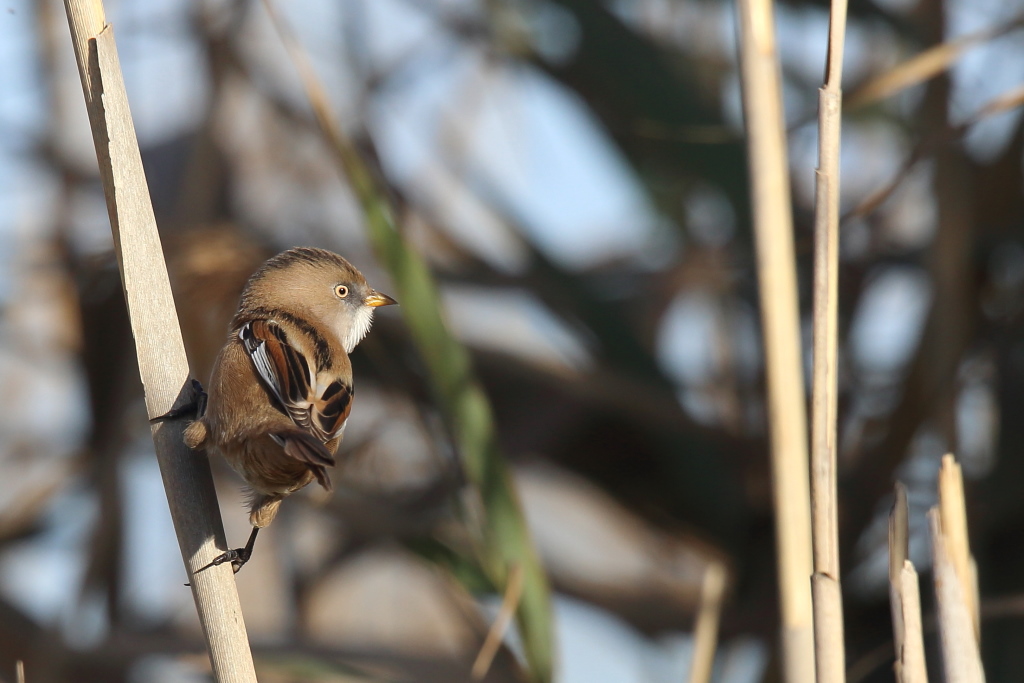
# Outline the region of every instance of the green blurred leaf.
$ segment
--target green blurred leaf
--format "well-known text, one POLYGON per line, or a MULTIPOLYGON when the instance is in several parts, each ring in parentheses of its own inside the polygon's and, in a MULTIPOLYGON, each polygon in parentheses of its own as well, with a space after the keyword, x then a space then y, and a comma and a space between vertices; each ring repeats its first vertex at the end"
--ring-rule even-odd
POLYGON ((496 590, 489 578, 483 571, 479 563, 469 558, 447 544, 435 538, 427 537, 418 537, 405 540, 406 547, 425 560, 448 571, 466 590, 473 594, 480 594, 492 592, 496 590))
POLYGON ((298 681, 324 681, 330 683, 391 683, 397 679, 367 672, 351 665, 328 658, 311 655, 298 655, 278 656, 265 654, 256 657, 260 669, 272 669, 281 674, 287 675, 298 681))
POLYGON ((443 319, 439 287, 423 258, 408 246, 401 234, 388 198, 386 184, 378 180, 337 124, 321 86, 303 51, 277 16, 270 0, 263 0, 299 71, 319 124, 362 207, 372 244, 379 260, 395 281, 396 293, 413 340, 424 359, 433 389, 451 430, 469 483, 479 493, 484 517, 477 542, 481 567, 493 585, 504 592, 511 566, 522 566, 524 586, 516 617, 532 678, 543 683, 553 680, 553 638, 548 581, 534 549, 508 468, 497 445, 491 406, 473 371, 468 352, 452 335, 443 319))

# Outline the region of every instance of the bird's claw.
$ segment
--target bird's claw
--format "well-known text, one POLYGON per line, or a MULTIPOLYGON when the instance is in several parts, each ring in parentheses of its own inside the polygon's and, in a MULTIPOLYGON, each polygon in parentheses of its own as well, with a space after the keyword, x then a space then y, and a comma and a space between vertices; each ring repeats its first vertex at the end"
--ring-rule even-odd
MULTIPOLYGON (((251 548, 238 548, 225 551, 216 557, 210 562, 195 571, 194 574, 202 572, 214 566, 218 566, 225 563, 230 562, 234 573, 238 573, 241 568, 251 557, 251 548)), ((190 583, 186 583, 185 586, 190 586, 190 583)))
POLYGON ((184 417, 190 417, 194 419, 200 418, 205 414, 208 400, 208 395, 199 381, 195 379, 191 379, 192 396, 188 403, 173 409, 162 415, 150 419, 150 423, 155 423, 178 419, 184 417))
MULTIPOLYGON (((212 561, 195 571, 193 576, 214 566, 218 566, 225 563, 230 562, 234 573, 237 573, 241 568, 251 557, 255 541, 259 531, 259 527, 254 527, 246 544, 245 547, 228 550, 215 557, 212 561)), ((184 585, 188 586, 191 584, 187 583, 184 585)))
POLYGON ((247 548, 238 548, 226 551, 212 560, 204 569, 211 566, 218 566, 225 563, 230 562, 234 573, 237 573, 240 569, 251 558, 251 550, 247 548))

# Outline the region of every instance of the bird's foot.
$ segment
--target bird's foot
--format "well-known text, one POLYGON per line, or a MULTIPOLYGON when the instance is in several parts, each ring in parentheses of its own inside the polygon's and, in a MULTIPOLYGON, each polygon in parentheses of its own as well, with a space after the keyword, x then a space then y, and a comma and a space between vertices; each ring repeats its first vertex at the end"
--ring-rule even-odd
MULTIPOLYGON (((219 555, 210 562, 197 570, 196 569, 195 575, 214 566, 218 566, 227 562, 231 562, 233 573, 237 573, 241 568, 251 557, 251 549, 247 548, 238 548, 226 551, 219 555)), ((185 583, 184 586, 190 586, 190 583, 185 583)))
POLYGON ((192 378, 191 383, 192 395, 188 403, 173 409, 162 415, 152 418, 149 422, 154 423, 178 419, 185 417, 190 417, 194 419, 200 418, 205 414, 208 400, 208 395, 198 380, 192 378))
MULTIPOLYGON (((256 537, 259 531, 259 527, 254 527, 248 540, 245 546, 246 547, 228 550, 215 557, 212 561, 195 571, 193 575, 215 566, 230 562, 234 573, 237 573, 241 568, 251 557, 256 537)), ((190 586, 187 582, 185 585, 190 586)))
POLYGON ((230 562, 234 573, 237 573, 246 562, 250 559, 252 551, 250 547, 243 547, 229 550, 216 557, 207 565, 200 570, 230 562))

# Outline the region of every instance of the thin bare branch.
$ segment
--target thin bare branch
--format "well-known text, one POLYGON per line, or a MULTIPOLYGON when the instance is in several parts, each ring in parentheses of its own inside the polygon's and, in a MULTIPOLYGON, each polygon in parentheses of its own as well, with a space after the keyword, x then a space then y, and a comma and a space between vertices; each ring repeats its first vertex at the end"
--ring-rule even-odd
POLYGON ((1019 28, 1024 22, 1024 17, 1018 17, 999 26, 986 28, 935 46, 920 53, 871 80, 852 93, 845 103, 847 107, 853 109, 867 106, 928 80, 945 71, 968 50, 1019 28))
POLYGON ((968 133, 971 127, 987 119, 1020 107, 1024 105, 1024 86, 1019 86, 997 96, 986 102, 972 115, 961 123, 944 130, 938 136, 926 137, 918 141, 888 182, 872 192, 841 217, 841 224, 845 224, 849 220, 866 216, 875 211, 893 195, 915 166, 942 145, 953 143, 968 133))
POLYGON ((471 669, 471 674, 474 680, 483 680, 487 673, 498 651, 505 634, 515 615, 521 595, 522 587, 522 569, 516 564, 510 571, 505 593, 499 612, 488 633, 471 669))

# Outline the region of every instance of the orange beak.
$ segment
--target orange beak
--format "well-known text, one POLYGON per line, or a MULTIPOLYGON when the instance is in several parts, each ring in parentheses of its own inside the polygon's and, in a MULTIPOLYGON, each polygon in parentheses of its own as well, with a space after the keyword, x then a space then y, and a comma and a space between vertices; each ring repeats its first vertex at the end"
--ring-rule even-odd
POLYGON ((371 292, 364 300, 364 304, 371 307, 377 307, 397 304, 397 302, 390 296, 371 290, 371 292))

